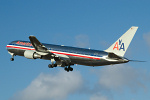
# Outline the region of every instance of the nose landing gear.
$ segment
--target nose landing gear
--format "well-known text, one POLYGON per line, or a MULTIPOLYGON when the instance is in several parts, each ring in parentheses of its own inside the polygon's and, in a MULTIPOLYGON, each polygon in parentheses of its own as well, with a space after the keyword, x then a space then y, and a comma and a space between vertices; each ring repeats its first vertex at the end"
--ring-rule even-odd
POLYGON ((10 53, 12 57, 12 58, 9 59, 12 61, 14 61, 14 58, 15 54, 14 53, 10 53))
POLYGON ((11 61, 15 61, 14 60, 13 56, 12 58, 10 58, 11 61))

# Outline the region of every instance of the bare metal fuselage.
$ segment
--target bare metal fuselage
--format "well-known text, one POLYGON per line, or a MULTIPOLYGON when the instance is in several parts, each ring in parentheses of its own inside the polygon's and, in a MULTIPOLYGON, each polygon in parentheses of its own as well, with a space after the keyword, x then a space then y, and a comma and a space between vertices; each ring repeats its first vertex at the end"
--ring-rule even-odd
MULTIPOLYGON (((109 58, 107 52, 103 51, 88 49, 80 48, 65 46, 58 45, 48 44, 43 43, 44 46, 52 53, 59 56, 60 57, 65 60, 65 59, 70 61, 69 62, 70 65, 77 64, 89 66, 99 66, 115 64, 125 63, 129 61, 128 60, 124 58, 120 59, 109 58)), ((7 49, 10 54, 21 56, 24 56, 25 51, 31 51, 36 52, 36 51, 32 45, 29 41, 14 41, 12 42, 6 46, 7 49)), ((40 58, 40 59, 51 60, 51 56, 49 55, 45 55, 40 58)))

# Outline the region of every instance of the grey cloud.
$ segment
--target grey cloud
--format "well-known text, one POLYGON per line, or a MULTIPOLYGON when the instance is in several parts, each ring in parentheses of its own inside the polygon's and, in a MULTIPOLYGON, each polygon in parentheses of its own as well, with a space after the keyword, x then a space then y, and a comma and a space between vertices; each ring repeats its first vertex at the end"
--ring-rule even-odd
POLYGON ((145 87, 144 83, 146 80, 146 76, 144 70, 139 70, 132 67, 125 65, 127 66, 123 65, 116 65, 114 66, 108 66, 104 67, 100 70, 98 76, 99 74, 99 85, 106 88, 106 89, 115 90, 123 90, 125 86, 126 87, 130 89, 130 90, 134 92, 138 89, 141 88, 145 90, 146 90, 146 85, 145 87))
POLYGON ((50 74, 46 74, 42 73, 35 79, 34 79, 28 87, 22 91, 16 94, 15 95, 11 100, 64 100, 67 96, 68 94, 73 93, 79 89, 82 85, 82 78, 79 72, 76 71, 68 73, 63 70, 63 71, 61 70, 60 72, 54 75, 50 74))
POLYGON ((113 100, 113 92, 117 93, 119 94, 120 92, 123 93, 124 89, 128 89, 131 93, 135 94, 136 93, 140 90, 143 90, 145 93, 147 90, 147 82, 150 82, 150 78, 148 74, 144 69, 140 69, 136 68, 126 65, 115 65, 113 66, 107 66, 103 67, 99 70, 91 70, 92 73, 96 73, 98 77, 98 81, 97 84, 94 85, 93 89, 89 90, 92 95, 90 99, 91 100, 113 100))
POLYGON ((132 93, 136 93, 137 91, 142 89, 146 91, 147 86, 145 84, 148 78, 150 79, 146 72, 142 69, 135 68, 127 65, 117 65, 113 66, 107 66, 103 67, 98 70, 92 69, 92 73, 96 74, 97 77, 97 81, 92 86, 87 85, 89 81, 92 81, 90 79, 86 80, 82 78, 80 72, 76 71, 70 72, 68 73, 63 70, 61 70, 57 73, 53 75, 52 74, 48 74, 42 73, 35 79, 31 82, 31 83, 27 88, 20 92, 15 94, 15 96, 10 100, 63 100, 71 94, 85 94, 90 96, 89 100, 113 100, 113 92, 120 93, 120 91, 124 91, 123 90, 128 88, 132 93))
POLYGON ((99 93, 95 94, 90 97, 90 100, 108 100, 110 99, 106 96, 102 95, 99 93))

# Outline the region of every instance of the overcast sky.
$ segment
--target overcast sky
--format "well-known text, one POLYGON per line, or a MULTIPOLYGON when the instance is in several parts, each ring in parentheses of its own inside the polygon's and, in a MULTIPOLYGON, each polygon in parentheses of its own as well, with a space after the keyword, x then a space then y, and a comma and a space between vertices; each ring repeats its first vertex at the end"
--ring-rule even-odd
POLYGON ((0 0, 0 48, 1 54, 0 61, 1 59, 0 68, 0 100, 149 100, 150 96, 150 22, 150 0, 108 0, 44 0, 0 0), (10 61, 11 56, 7 53, 6 46, 7 44, 14 40, 28 40, 29 35, 35 35, 41 42, 46 43, 88 48, 99 50, 105 50, 119 38, 124 33, 132 26, 137 26, 139 27, 125 55, 128 59, 135 60, 139 60, 148 61, 143 63, 131 62, 125 64, 109 66, 105 66, 93 67, 77 65, 73 66, 74 70, 75 71, 67 73, 64 69, 59 67, 52 69, 47 68, 50 61, 46 60, 31 60, 16 55, 14 63, 10 61))

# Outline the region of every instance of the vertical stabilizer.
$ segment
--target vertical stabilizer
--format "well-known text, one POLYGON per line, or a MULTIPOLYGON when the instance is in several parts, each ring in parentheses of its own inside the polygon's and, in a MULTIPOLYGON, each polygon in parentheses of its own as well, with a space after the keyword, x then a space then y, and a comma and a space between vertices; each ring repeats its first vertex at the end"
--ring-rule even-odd
POLYGON ((125 33, 113 44, 106 50, 104 51, 109 52, 110 52, 115 54, 119 56, 122 56, 123 57, 128 48, 128 47, 136 32, 138 28, 138 27, 133 26, 125 33))

